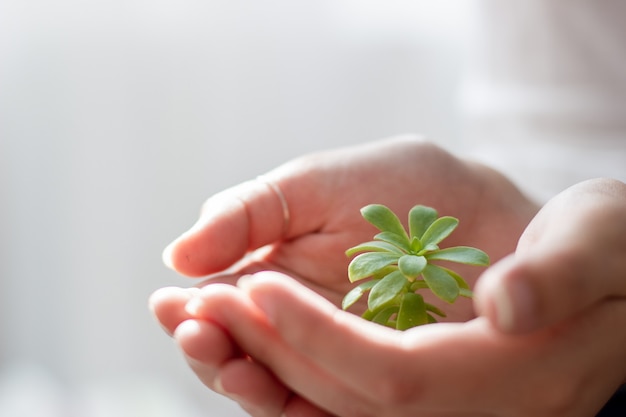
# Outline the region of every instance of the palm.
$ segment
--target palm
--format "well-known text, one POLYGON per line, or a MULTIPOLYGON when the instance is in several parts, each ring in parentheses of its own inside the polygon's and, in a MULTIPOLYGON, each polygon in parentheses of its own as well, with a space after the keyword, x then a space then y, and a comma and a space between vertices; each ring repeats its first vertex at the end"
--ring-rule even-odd
MULTIPOLYGON (((534 213, 534 206, 519 194, 513 186, 496 174, 480 166, 466 163, 430 144, 408 140, 396 140, 304 157, 278 168, 275 173, 287 198, 292 217, 288 236, 273 246, 263 257, 242 265, 238 272, 244 273, 266 268, 282 271, 296 278, 337 304, 352 286, 347 277, 348 258, 344 255, 346 249, 371 238, 375 229, 361 218, 359 211, 362 206, 372 203, 385 204, 403 219, 414 204, 422 204, 437 208, 440 213, 456 217, 461 221, 458 230, 446 242, 449 246, 466 245, 478 247, 486 251, 494 261, 513 251, 519 235, 534 213)), ((450 315, 451 320, 471 318, 471 302, 461 302, 450 315)), ((474 267, 462 267, 457 270, 472 284, 480 270, 474 267)))

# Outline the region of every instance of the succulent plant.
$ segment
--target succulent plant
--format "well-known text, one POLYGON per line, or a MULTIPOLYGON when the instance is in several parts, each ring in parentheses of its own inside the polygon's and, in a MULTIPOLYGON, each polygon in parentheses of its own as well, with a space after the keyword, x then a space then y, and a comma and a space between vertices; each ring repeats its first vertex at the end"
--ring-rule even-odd
POLYGON ((346 255, 353 258, 348 267, 349 281, 354 282, 370 279, 359 284, 346 294, 341 307, 346 310, 368 292, 367 309, 361 316, 368 320, 400 330, 404 330, 420 325, 437 322, 435 316, 446 317, 445 311, 424 301, 420 291, 428 290, 447 303, 453 303, 459 296, 472 298, 472 292, 466 281, 457 273, 433 262, 448 261, 469 265, 486 266, 490 263, 487 253, 473 247, 463 246, 440 248, 439 244, 455 230, 459 223, 457 218, 449 216, 439 217, 435 209, 421 205, 414 206, 408 213, 408 233, 395 213, 384 205, 372 204, 361 209, 362 217, 381 231, 372 240, 348 249, 346 255))

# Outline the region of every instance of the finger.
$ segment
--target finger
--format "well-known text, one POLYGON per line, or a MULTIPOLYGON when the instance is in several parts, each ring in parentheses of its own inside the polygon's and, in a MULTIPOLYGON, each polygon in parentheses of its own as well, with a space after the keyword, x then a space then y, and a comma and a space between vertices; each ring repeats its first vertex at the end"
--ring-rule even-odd
POLYGON ((185 310, 184 307, 193 296, 197 289, 192 288, 187 289, 172 287, 166 287, 156 291, 149 297, 149 307, 153 314, 167 333, 171 336, 178 325, 191 317, 185 310))
MULTIPOLYGON (((285 341, 295 350, 312 359, 328 373, 365 397, 374 395, 383 402, 393 402, 398 399, 415 396, 420 390, 419 384, 401 385, 396 382, 403 380, 402 375, 383 372, 378 367, 369 365, 378 362, 384 357, 385 369, 405 369, 408 362, 418 367, 421 357, 403 348, 403 343, 401 333, 366 321, 358 317, 338 309, 321 297, 287 277, 266 271, 240 280, 240 284, 250 297, 267 316, 285 341)), ((425 372, 423 380, 429 380, 425 372)))
POLYGON ((291 392, 270 372, 263 366, 247 358, 228 360, 218 370, 217 390, 238 402, 241 407, 256 417, 276 417, 281 416, 291 392))
POLYGON ((209 388, 238 402, 242 407, 255 416, 278 416, 285 405, 289 392, 273 375, 260 365, 251 361, 248 357, 244 356, 225 331, 215 324, 207 321, 199 320, 187 320, 179 325, 175 333, 175 337, 190 367, 201 381, 209 388))
POLYGON ((284 408, 285 416, 326 417, 330 415, 297 395, 293 394, 267 369, 241 353, 223 329, 213 323, 201 320, 186 320, 176 330, 176 339, 183 352, 190 367, 201 381, 209 388, 239 403, 242 407, 255 416, 279 416, 284 408))
POLYGON ((166 265, 185 275, 192 276, 201 276, 224 269, 242 257, 251 249, 260 247, 282 238, 285 225, 282 202, 275 192, 268 184, 258 181, 249 181, 213 196, 205 202, 199 219, 192 228, 174 241, 163 251, 163 259, 166 265))
POLYGON ((247 359, 234 359, 227 362, 219 368, 215 389, 239 403, 241 407, 256 417, 266 416, 271 417, 283 416, 288 417, 333 417, 329 413, 321 409, 299 395, 293 393, 286 387, 266 368, 252 360, 247 359))
POLYGON ((240 351, 223 329, 213 323, 201 320, 189 319, 180 324, 176 329, 174 336, 181 349, 186 356, 198 362, 215 367, 219 366, 225 361, 233 358, 242 356, 240 351))
POLYGON ((515 333, 532 331, 570 317, 605 298, 626 296, 626 187, 606 190, 605 186, 588 190, 590 186, 598 186, 597 181, 575 187, 549 203, 531 224, 522 238, 516 255, 505 259, 488 270, 479 281, 476 288, 476 309, 491 320, 500 330, 515 333))
POLYGON ((513 353, 514 344, 509 343, 501 353, 495 350, 492 336, 487 335, 490 328, 480 321, 475 321, 470 325, 446 323, 415 328, 405 332, 396 331, 367 321, 338 309, 304 287, 284 276, 268 272, 258 274, 242 283, 245 291, 266 315, 292 350, 299 352, 350 390, 374 405, 370 407, 373 416, 428 415, 436 410, 446 411, 453 415, 477 415, 471 411, 478 409, 481 390, 492 388, 494 379, 499 384, 510 368, 511 360, 523 350, 524 343, 516 343, 522 347, 513 353), (483 378, 486 368, 490 370, 489 378, 483 378))
POLYGON ((293 391, 304 397, 313 404, 320 406, 338 415, 376 415, 372 405, 343 386, 297 351, 286 344, 268 321, 262 311, 239 289, 224 285, 216 284, 204 288, 187 306, 187 310, 196 318, 213 321, 228 330, 230 336, 240 348, 257 362, 265 366, 279 380, 293 391))
POLYGON ((180 324, 174 332, 174 336, 189 365, 203 383, 210 388, 214 390, 218 367, 228 360, 241 357, 241 354, 236 346, 224 331, 216 325, 212 323, 200 320, 188 319, 180 324))
POLYGON ((352 213, 358 213, 358 207, 370 203, 368 195, 373 191, 361 188, 363 184, 372 184, 382 188, 382 194, 396 198, 403 189, 382 184, 380 176, 371 166, 394 157, 408 149, 416 150, 414 138, 403 137, 365 145, 312 154, 291 161, 273 170, 265 176, 263 181, 249 181, 217 194, 206 201, 198 223, 167 247, 163 254, 163 261, 169 266, 183 274, 191 276, 200 276, 223 270, 238 260, 248 251, 285 239, 290 239, 315 231, 333 232, 351 222, 352 213), (285 226, 286 216, 290 223, 285 226), (349 220, 344 216, 350 212, 349 220))
MULTIPOLYGON (((266 273, 244 283, 248 294, 272 320, 277 330, 292 349, 299 351, 355 392, 374 396, 378 404, 377 416, 386 415, 383 410, 393 410, 389 415, 421 415, 425 413, 439 411, 439 415, 483 415, 478 411, 490 410, 495 415, 508 415, 516 403, 532 411, 514 415, 539 415, 538 410, 571 406, 573 400, 579 393, 574 389, 583 385, 583 380, 567 383, 560 378, 573 378, 571 366, 583 358, 590 363, 610 363, 616 361, 622 345, 618 339, 607 357, 600 360, 601 348, 592 357, 584 340, 592 340, 599 334, 607 335, 607 328, 620 328, 618 323, 596 319, 592 313, 556 331, 537 332, 523 337, 514 337, 497 332, 483 319, 477 319, 465 324, 440 324, 419 327, 405 332, 373 332, 374 328, 385 329, 376 325, 359 326, 357 321, 348 320, 344 313, 326 306, 321 307, 299 286, 274 274, 266 273), (553 380, 564 390, 545 390, 545 382, 553 380), (513 381, 512 385, 502 384, 503 380, 513 381)), ((613 372, 611 385, 616 381, 619 370, 613 372)))
POLYGON ((585 259, 585 255, 573 251, 561 253, 546 253, 533 257, 523 256, 519 257, 511 256, 496 264, 482 276, 476 286, 475 295, 476 309, 500 330, 509 333, 525 333, 554 324, 581 311, 602 299, 611 295, 616 296, 626 296, 626 291, 622 288, 624 279, 614 279, 626 275, 608 271, 607 266, 596 259, 585 259))

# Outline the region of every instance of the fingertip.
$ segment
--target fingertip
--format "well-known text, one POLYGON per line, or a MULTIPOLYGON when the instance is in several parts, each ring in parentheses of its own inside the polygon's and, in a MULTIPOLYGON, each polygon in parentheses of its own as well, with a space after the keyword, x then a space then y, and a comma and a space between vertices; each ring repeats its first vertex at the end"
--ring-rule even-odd
POLYGON ((291 219, 287 198, 274 182, 253 180, 245 182, 210 197, 203 205, 200 217, 192 227, 164 249, 162 256, 163 263, 168 267, 186 276, 195 277, 211 274, 224 270, 245 256, 248 251, 260 248, 283 239, 291 219))
POLYGON ((227 196, 215 196, 207 202, 200 217, 193 226, 164 249, 163 256, 164 263, 179 273, 191 277, 200 277, 224 270, 243 257, 249 249, 249 229, 248 214, 241 200, 227 196))
POLYGON ((220 367, 218 375, 215 379, 216 388, 222 393, 237 402, 252 415, 270 415, 275 416, 280 415, 290 395, 290 391, 264 366, 247 358, 228 360, 220 367))
POLYGON ((473 305, 476 316, 480 316, 486 318, 494 327, 498 328, 496 316, 495 307, 490 294, 495 290, 491 288, 495 285, 492 273, 488 272, 484 272, 477 281, 473 291, 473 305))
POLYGON ((204 304, 203 300, 199 297, 195 297, 191 299, 186 303, 184 308, 187 313, 194 317, 197 317, 201 315, 204 304))
POLYGON ((511 300, 508 292, 503 283, 503 267, 495 266, 483 274, 478 281, 474 290, 474 307, 477 315, 487 318, 494 328, 504 332, 510 332, 513 325, 513 313, 511 300))
MULTIPOLYGON (((200 323, 197 319, 189 318, 189 319, 182 321, 175 329, 173 333, 174 338, 180 343, 180 341, 197 336, 200 332, 200 323)), ((192 357, 194 355, 187 355, 192 357)))
POLYGON ((213 323, 207 321, 190 318, 180 323, 176 328, 173 335, 181 349, 187 357, 193 360, 209 366, 216 366, 220 364, 224 361, 236 355, 237 351, 230 338, 221 327, 213 323))
POLYGON ((242 275, 237 281, 237 287, 246 292, 266 292, 283 291, 287 288, 302 287, 296 280, 283 273, 271 270, 264 270, 251 274, 242 275))
POLYGON ((537 324, 535 296, 523 268, 522 264, 513 256, 509 256, 488 269, 478 280, 474 293, 474 305, 476 313, 481 316, 486 317, 495 328, 504 333, 522 333, 536 330, 537 324))
POLYGON ((181 299, 185 299, 190 297, 188 290, 177 287, 171 286, 157 289, 149 296, 148 301, 148 305, 151 311, 156 313, 165 307, 169 307, 172 303, 176 304, 181 299))
POLYGON ((216 382, 219 383, 218 375, 218 371, 221 364, 234 358, 241 357, 238 350, 224 330, 213 323, 201 320, 191 318, 182 322, 176 329, 173 336, 186 361, 198 378, 208 387, 222 394, 220 387, 216 387, 216 382))
POLYGON ((232 285, 221 283, 214 283, 198 289, 194 296, 188 299, 183 309, 191 316, 202 319, 210 319, 211 315, 215 313, 217 307, 237 303, 239 299, 238 289, 232 285))
POLYGON ((274 323, 283 315, 284 311, 290 311, 293 313, 298 309, 306 309, 306 306, 315 305, 319 308, 326 307, 326 303, 330 304, 327 300, 287 275, 274 271, 263 271, 250 275, 241 277, 236 285, 248 295, 253 302, 263 311, 269 321, 274 323))
POLYGON ((176 242, 172 242, 163 250, 162 255, 162 260, 165 266, 169 268, 170 269, 175 270, 175 268, 173 262, 173 252, 174 246, 176 242))
POLYGON ((164 287, 153 292, 149 297, 148 302, 148 306, 153 315, 167 333, 171 335, 180 323, 188 318, 188 314, 184 311, 184 307, 191 298, 197 289, 187 289, 176 287, 164 287))

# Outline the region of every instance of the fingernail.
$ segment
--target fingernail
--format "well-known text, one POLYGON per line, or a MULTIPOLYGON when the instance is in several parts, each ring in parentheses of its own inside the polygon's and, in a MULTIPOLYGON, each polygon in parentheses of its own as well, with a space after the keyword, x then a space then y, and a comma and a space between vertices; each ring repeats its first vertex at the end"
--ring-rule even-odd
POLYGON ((195 287, 190 287, 185 289, 186 292, 193 297, 197 296, 201 291, 201 288, 195 287))
POLYGON ((162 253, 162 258, 163 262, 168 268, 173 269, 174 269, 172 256, 173 250, 174 242, 172 242, 166 247, 162 253))
POLYGON ((252 411, 254 408, 249 405, 249 403, 239 396, 228 392, 224 389, 220 376, 218 375, 213 382, 213 391, 230 399, 237 402, 240 406, 246 410, 252 411))
POLYGON ((237 287, 244 290, 250 287, 250 285, 253 280, 253 276, 250 274, 245 274, 247 275, 242 275, 237 281, 237 287))
POLYGON ((264 286, 273 278, 275 278, 275 272, 267 271, 262 271, 254 274, 242 275, 237 282, 237 287, 247 294, 260 310, 264 313, 265 317, 270 324, 275 325, 276 323, 276 301, 277 301, 275 292, 268 293, 268 289, 264 286))
POLYGON ((527 284, 520 280, 509 280, 508 284, 499 286, 496 290, 494 296, 494 301, 498 326, 502 331, 509 332, 530 330, 533 326, 534 320, 535 301, 531 289, 527 284))
POLYGON ((156 290, 151 294, 149 296, 148 300, 148 304, 151 310, 154 310, 154 306, 163 300, 167 299, 175 292, 181 291, 185 291, 185 289, 177 287, 172 286, 170 287, 166 287, 160 288, 156 290))
POLYGON ((192 298, 185 304, 185 311, 191 315, 194 316, 198 316, 198 314, 203 304, 203 302, 201 298, 196 296, 192 298))
POLYGON ((227 397, 235 401, 240 402, 243 400, 237 396, 230 393, 225 390, 222 383, 221 378, 218 373, 218 376, 214 379, 213 384, 213 388, 212 388, 215 392, 219 394, 227 397))
POLYGON ((493 295, 493 299, 496 315, 497 324, 501 331, 509 331, 512 329, 514 321, 514 311, 511 299, 507 289, 503 286, 499 286, 495 291, 493 295))
POLYGON ((213 386, 213 390, 219 394, 223 395, 227 395, 223 387, 220 376, 219 375, 214 379, 213 386))

